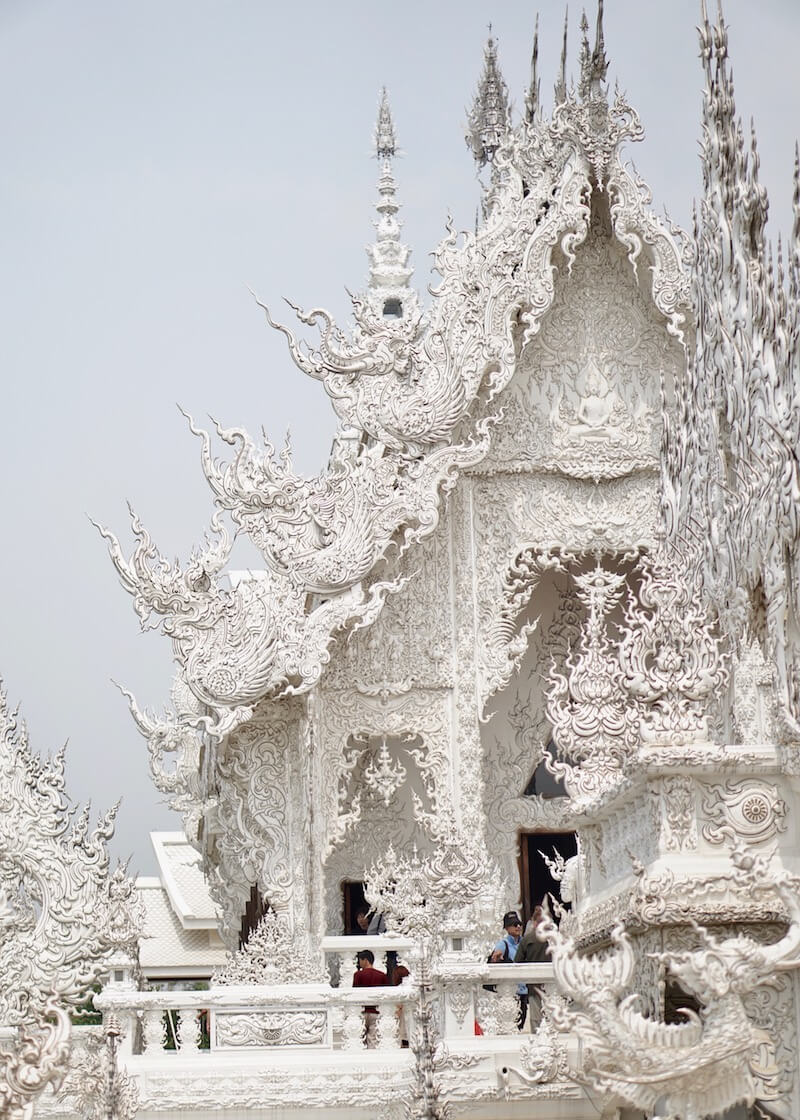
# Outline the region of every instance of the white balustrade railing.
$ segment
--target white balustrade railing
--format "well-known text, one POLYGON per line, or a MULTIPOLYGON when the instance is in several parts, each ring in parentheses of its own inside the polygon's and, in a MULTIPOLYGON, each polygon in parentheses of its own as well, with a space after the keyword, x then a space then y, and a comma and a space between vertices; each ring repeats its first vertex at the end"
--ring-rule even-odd
MULTIPOLYGON (((204 991, 140 991, 109 985, 95 999, 95 1005, 106 1014, 113 1012, 126 1026, 123 1052, 153 1056, 171 1050, 183 1056, 202 1058, 201 1031, 205 1019, 210 1048, 216 1052, 287 1047, 360 1050, 366 1046, 364 1007, 374 1007, 380 1011, 368 1043, 381 1051, 400 1050, 406 1040, 413 1040, 414 1013, 418 994, 415 972, 419 958, 413 942, 384 935, 379 937, 326 938, 323 945, 338 986, 329 983, 213 987, 204 991), (371 948, 380 967, 385 951, 396 952, 411 974, 398 986, 369 988, 351 987, 357 950, 371 948)), ((490 964, 450 959, 431 979, 439 1013, 437 1028, 444 1041, 472 1040, 479 1047, 482 1039, 518 1037, 519 1019, 518 985, 525 984, 545 986, 553 981, 550 964, 490 964)))
POLYGON ((139 991, 108 987, 95 998, 95 1004, 105 1015, 112 1012, 126 1025, 124 1049, 129 1053, 159 1054, 169 1049, 184 1055, 201 1054, 201 1016, 206 1016, 211 1051, 281 1047, 363 1048, 364 1044, 364 1006, 375 1006, 380 1011, 375 1042, 380 1049, 400 1047, 397 1024, 400 1008, 414 1000, 415 991, 408 985, 364 989, 348 987, 334 988, 327 984, 219 987, 201 991, 139 991))

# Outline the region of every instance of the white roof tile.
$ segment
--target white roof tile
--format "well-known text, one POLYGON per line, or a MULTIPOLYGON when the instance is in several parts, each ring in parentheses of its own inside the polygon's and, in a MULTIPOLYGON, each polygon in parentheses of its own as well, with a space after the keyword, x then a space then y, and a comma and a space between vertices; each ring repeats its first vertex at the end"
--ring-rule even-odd
POLYGON ((191 968, 208 973, 226 961, 226 953, 216 932, 203 928, 186 929, 178 919, 166 890, 161 886, 146 885, 139 881, 137 887, 145 912, 144 936, 140 944, 140 959, 143 970, 174 968, 179 969, 191 968))
POLYGON ((219 913, 210 895, 203 873, 199 853, 189 844, 183 832, 152 832, 151 839, 159 866, 162 882, 180 922, 186 928, 218 929, 219 913))

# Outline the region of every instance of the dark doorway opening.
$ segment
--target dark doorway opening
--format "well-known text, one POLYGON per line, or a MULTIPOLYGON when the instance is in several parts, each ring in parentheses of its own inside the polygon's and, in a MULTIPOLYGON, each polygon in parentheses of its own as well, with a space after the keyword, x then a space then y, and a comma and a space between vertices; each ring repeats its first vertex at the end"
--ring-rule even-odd
POLYGON ((343 929, 345 934, 358 934, 362 932, 356 922, 356 916, 360 908, 368 906, 364 894, 364 883, 360 881, 352 881, 344 880, 342 884, 343 908, 343 929))
POLYGON ((261 920, 268 908, 268 902, 262 896, 258 885, 252 884, 250 896, 241 919, 239 938, 239 948, 246 944, 251 933, 261 920))
POLYGON ((561 902, 560 882, 554 878, 543 857, 542 852, 552 862, 556 857, 556 853, 561 855, 565 861, 577 854, 577 838, 574 832, 537 832, 520 834, 520 882, 524 916, 529 917, 535 906, 540 905, 548 893, 561 902))

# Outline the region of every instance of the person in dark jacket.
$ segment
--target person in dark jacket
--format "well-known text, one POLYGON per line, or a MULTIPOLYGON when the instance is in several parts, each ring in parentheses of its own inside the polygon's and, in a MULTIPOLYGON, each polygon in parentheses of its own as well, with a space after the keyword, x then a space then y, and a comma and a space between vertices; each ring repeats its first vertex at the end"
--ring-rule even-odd
MULTIPOLYGON (((536 906, 525 932, 517 947, 515 958, 515 963, 546 963, 550 960, 548 944, 540 940, 537 935, 537 929, 543 918, 543 911, 541 906, 536 906)), ((535 1033, 541 1021, 541 989, 533 983, 527 985, 528 995, 528 1012, 531 1033, 535 1033)))

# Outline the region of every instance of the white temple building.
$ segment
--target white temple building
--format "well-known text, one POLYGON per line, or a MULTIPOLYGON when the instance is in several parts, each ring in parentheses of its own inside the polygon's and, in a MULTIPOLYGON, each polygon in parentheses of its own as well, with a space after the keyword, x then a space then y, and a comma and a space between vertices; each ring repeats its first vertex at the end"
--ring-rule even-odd
POLYGON ((703 190, 691 235, 657 217, 648 188, 625 161, 643 126, 622 92, 609 93, 601 0, 592 37, 583 19, 576 84, 568 84, 567 32, 551 111, 541 97, 536 39, 522 118, 514 121, 491 37, 466 136, 482 178, 481 216, 473 232, 450 231, 434 253, 439 282, 426 305, 417 292, 399 220, 395 129, 384 90, 374 139, 380 168, 368 281, 346 330, 321 309, 294 309, 307 343, 263 308, 268 323, 285 334, 292 361, 327 391, 340 423, 327 466, 314 478, 294 473, 290 452, 254 442, 242 427, 195 432, 215 508, 205 540, 184 565, 165 559, 135 515, 132 556, 103 528, 113 563, 141 621, 157 624, 172 643, 176 667, 167 714, 157 717, 129 698, 159 788, 182 815, 186 837, 157 837, 161 878, 138 891, 171 954, 163 966, 143 939, 138 964, 151 980, 213 963, 208 991, 146 990, 132 954, 94 999, 106 1018, 107 1063, 88 1106, 73 1080, 39 1098, 36 1116, 179 1117, 467 1117, 471 1120, 799 1117, 800 1113, 800 468, 800 168, 796 169, 793 231, 774 251, 765 240, 767 197, 759 183, 757 148, 737 117, 723 18, 701 20, 703 190), (488 963, 507 910, 529 917, 542 904, 549 961, 488 963), (404 982, 359 991, 355 952, 369 949, 379 966, 406 965, 404 982), (264 559, 261 571, 229 570, 233 531, 248 537, 264 559), (520 994, 541 992, 542 1020, 519 1030, 520 994), (356 914, 365 899, 387 926, 382 934, 357 933, 356 914), (217 913, 227 957, 212 939, 217 913))
POLYGON ((220 917, 218 909, 211 898, 202 870, 200 857, 182 832, 152 832, 150 836, 156 859, 158 875, 136 878, 135 887, 144 915, 139 951, 139 964, 143 978, 150 986, 187 986, 210 980, 213 971, 225 964, 226 951, 218 931, 220 917))

